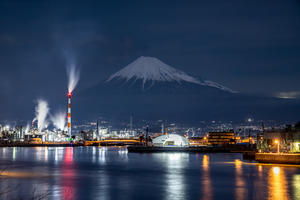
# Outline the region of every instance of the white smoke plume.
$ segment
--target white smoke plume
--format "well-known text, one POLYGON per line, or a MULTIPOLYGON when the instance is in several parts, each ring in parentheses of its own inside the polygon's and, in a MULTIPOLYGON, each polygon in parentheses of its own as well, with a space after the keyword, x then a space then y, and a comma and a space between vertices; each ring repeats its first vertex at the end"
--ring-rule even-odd
POLYGON ((79 80, 79 76, 80 76, 79 70, 76 69, 76 65, 73 63, 72 63, 67 66, 68 83, 68 92, 72 92, 76 86, 79 80))
POLYGON ((66 113, 62 111, 57 112, 55 115, 54 115, 50 117, 51 120, 53 124, 57 129, 64 130, 66 121, 66 113))
POLYGON ((25 128, 25 134, 27 134, 28 133, 30 129, 30 125, 28 123, 25 128))
POLYGON ((35 108, 35 113, 36 117, 34 118, 33 122, 36 121, 38 122, 38 129, 40 133, 48 124, 47 119, 47 115, 49 111, 48 102, 42 99, 38 99, 37 102, 37 106, 35 108))

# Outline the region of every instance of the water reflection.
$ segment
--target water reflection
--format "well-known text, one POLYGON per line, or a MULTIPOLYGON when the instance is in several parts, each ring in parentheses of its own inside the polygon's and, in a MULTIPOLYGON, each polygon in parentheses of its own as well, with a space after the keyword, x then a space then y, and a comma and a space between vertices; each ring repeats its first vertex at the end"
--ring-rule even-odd
POLYGON ((236 159, 235 162, 235 199, 240 200, 246 199, 247 197, 247 188, 243 175, 242 161, 238 159, 236 159))
POLYGON ((74 181, 75 173, 74 165, 73 160, 73 147, 67 147, 65 151, 64 162, 63 160, 62 171, 62 199, 66 200, 70 200, 75 199, 76 195, 76 190, 74 181))
POLYGON ((41 161, 42 159, 42 155, 43 157, 42 153, 41 149, 42 151, 42 147, 34 147, 35 151, 35 154, 36 158, 34 158, 38 161, 41 161))
POLYGON ((57 164, 58 160, 58 148, 55 148, 55 154, 54 161, 55 159, 55 164, 57 164))
POLYGON ((105 170, 104 172, 100 173, 99 177, 97 178, 99 187, 99 189, 95 191, 95 194, 98 198, 99 197, 104 200, 109 199, 109 188, 110 190, 109 183, 109 178, 105 170))
POLYGON ((203 190, 202 199, 205 200, 209 200, 213 199, 212 185, 211 180, 209 168, 209 156, 207 155, 203 155, 202 163, 203 171, 203 179, 202 184, 203 190))
POLYGON ((107 147, 100 147, 99 152, 99 162, 102 164, 106 164, 106 159, 107 147))
POLYGON ((288 187, 285 176, 284 169, 280 167, 272 167, 269 172, 269 181, 268 179, 269 185, 268 183, 269 188, 269 192, 268 199, 271 200, 285 200, 289 199, 288 192, 287 194, 288 188, 286 187, 288 187))
POLYGON ((159 161, 163 162, 164 166, 166 170, 165 177, 165 195, 164 199, 172 200, 181 199, 186 199, 186 187, 184 171, 189 159, 189 154, 183 153, 161 153, 159 154, 153 154, 154 157, 159 159, 159 161))
POLYGON ((127 162, 128 160, 128 152, 127 148, 122 148, 122 147, 118 149, 118 153, 120 158, 122 158, 122 160, 127 162))
POLYGON ((50 147, 48 148, 3 148, 0 152, 0 161, 3 167, 7 167, 0 177, 0 191, 4 190, 9 186, 14 192, 7 193, 6 198, 0 195, 0 199, 28 199, 32 196, 34 190, 37 194, 43 194, 51 189, 49 199, 159 199, 233 199, 300 199, 300 168, 253 163, 246 163, 239 160, 240 156, 235 154, 228 156, 221 154, 199 154, 199 160, 194 154, 176 153, 139 154, 127 153, 126 148, 106 147, 82 147, 74 148, 50 147))
POLYGON ((300 199, 300 176, 298 173, 297 175, 293 175, 292 183, 294 192, 293 197, 294 195, 294 199, 300 199))
POLYGON ((98 155, 97 147, 92 147, 92 162, 95 163, 97 159, 97 153, 98 155))
POLYGON ((166 186, 167 192, 167 197, 166 199, 174 200, 175 199, 185 199, 186 193, 185 189, 184 176, 183 172, 185 167, 186 161, 188 159, 188 155, 187 154, 177 153, 168 154, 166 157, 167 171, 168 171, 166 175, 167 187, 166 186))
POLYGON ((13 153, 12 158, 14 162, 16 158, 16 147, 13 147, 13 153))
POLYGON ((48 160, 48 147, 45 147, 44 150, 44 161, 47 162, 48 160))
POLYGON ((265 180, 264 180, 265 178, 263 174, 263 166, 261 165, 257 165, 257 175, 255 177, 253 187, 254 187, 253 196, 254 194, 254 199, 262 199, 263 195, 264 197, 265 189, 265 180))

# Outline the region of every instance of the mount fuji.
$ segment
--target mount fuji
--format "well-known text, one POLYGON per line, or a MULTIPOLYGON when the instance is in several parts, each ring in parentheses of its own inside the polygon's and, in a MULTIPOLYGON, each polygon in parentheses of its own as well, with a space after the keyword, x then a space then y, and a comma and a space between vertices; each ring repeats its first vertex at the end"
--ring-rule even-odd
POLYGON ((185 122, 196 122, 202 120, 239 120, 247 118, 249 116, 262 119, 272 119, 281 117, 284 115, 273 115, 277 112, 289 117, 294 118, 296 109, 300 110, 300 106, 299 102, 291 100, 284 100, 270 97, 252 96, 241 93, 210 80, 204 80, 190 75, 180 70, 174 68, 153 57, 144 57, 142 56, 119 71, 113 74, 105 80, 94 86, 82 91, 77 98, 84 107, 75 108, 87 118, 96 118, 99 116, 106 116, 115 119, 126 119, 133 114, 136 118, 157 120, 158 119, 175 120, 185 122))
POLYGON ((155 83, 168 82, 174 82, 174 84, 181 84, 188 83, 217 88, 226 91, 233 93, 236 93, 236 91, 209 80, 204 80, 198 79, 189 75, 182 71, 174 68, 164 63, 158 59, 153 57, 147 57, 141 56, 136 60, 119 71, 109 77, 108 82, 117 80, 118 81, 122 80, 126 82, 131 82, 129 81, 137 82, 135 81, 141 82, 142 89, 148 89, 152 87, 155 83), (148 85, 148 87, 144 86, 148 85))

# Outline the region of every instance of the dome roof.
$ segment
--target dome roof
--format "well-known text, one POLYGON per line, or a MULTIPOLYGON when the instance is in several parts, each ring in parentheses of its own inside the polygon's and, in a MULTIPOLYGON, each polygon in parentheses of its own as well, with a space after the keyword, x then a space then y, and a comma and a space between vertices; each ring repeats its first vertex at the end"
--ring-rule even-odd
POLYGON ((170 146, 182 146, 184 147, 189 146, 189 142, 188 141, 185 137, 175 134, 168 134, 166 135, 162 135, 153 139, 152 144, 153 142, 153 146, 165 146, 163 147, 170 146))

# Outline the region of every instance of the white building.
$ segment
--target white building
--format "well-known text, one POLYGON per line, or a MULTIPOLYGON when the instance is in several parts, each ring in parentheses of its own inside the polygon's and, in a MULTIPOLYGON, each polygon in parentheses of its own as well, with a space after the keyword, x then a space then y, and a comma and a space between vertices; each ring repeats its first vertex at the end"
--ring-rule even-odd
POLYGON ((189 142, 188 141, 185 137, 175 134, 168 134, 166 135, 162 135, 158 137, 154 138, 152 142, 153 146, 170 147, 187 147, 189 146, 189 142))

